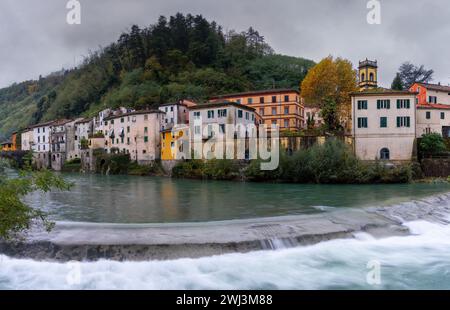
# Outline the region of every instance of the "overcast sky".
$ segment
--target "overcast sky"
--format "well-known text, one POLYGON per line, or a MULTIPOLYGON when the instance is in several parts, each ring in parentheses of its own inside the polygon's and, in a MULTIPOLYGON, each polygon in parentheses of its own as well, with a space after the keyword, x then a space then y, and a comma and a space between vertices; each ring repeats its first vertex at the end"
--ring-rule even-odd
POLYGON ((68 0, 0 0, 0 87, 28 79, 36 79, 40 74, 45 75, 51 72, 76 65, 89 50, 94 50, 118 39, 119 34, 134 24, 144 27, 155 22, 159 15, 173 15, 177 12, 201 14, 210 20, 215 20, 227 30, 233 29, 240 31, 252 26, 262 34, 277 53, 308 58, 317 61, 328 55, 340 56, 350 59, 356 67, 359 59, 378 59, 381 86, 389 86, 400 64, 408 60, 435 70, 434 82, 450 83, 450 7, 447 0, 381 0, 381 25, 371 25, 367 23, 366 16, 369 11, 366 7, 368 0, 206 0, 81 0, 82 16, 82 25, 67 25, 66 18, 68 0))

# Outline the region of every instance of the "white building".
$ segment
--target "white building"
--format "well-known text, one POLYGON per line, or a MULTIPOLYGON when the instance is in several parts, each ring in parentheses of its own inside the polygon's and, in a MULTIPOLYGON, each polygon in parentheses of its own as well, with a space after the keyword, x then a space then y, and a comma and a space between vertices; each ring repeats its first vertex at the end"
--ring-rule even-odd
POLYGON ((50 146, 51 126, 55 121, 51 121, 49 122, 43 123, 32 126, 33 134, 33 143, 31 146, 32 150, 34 153, 34 161, 38 169, 45 168, 49 168, 51 164, 50 161, 50 146))
POLYGON ((79 119, 75 121, 74 128, 74 135, 73 140, 74 146, 72 151, 68 153, 68 159, 70 160, 76 158, 81 158, 81 151, 88 148, 88 144, 89 138, 93 133, 93 118, 85 118, 83 119, 79 119))
POLYGON ((450 86, 445 86, 437 84, 416 83, 410 87, 410 91, 418 92, 417 101, 417 137, 420 137, 425 134, 432 133, 438 133, 445 137, 450 137, 450 86))
POLYGON ((213 125, 218 124, 220 133, 226 134, 226 125, 229 124, 236 125, 241 124, 245 125, 256 124, 256 116, 255 109, 245 105, 226 101, 228 102, 216 102, 197 105, 189 108, 189 114, 191 138, 195 135, 203 134, 203 138, 206 139, 212 135, 213 125), (197 125, 199 121, 201 121, 201 125, 197 125))
POLYGON ((352 93, 352 112, 353 132, 355 153, 357 157, 363 160, 373 160, 410 161, 415 154, 416 122, 416 117, 415 100, 417 93, 406 91, 396 91, 377 88, 379 89, 367 90, 360 92, 352 93))
POLYGON ((181 102, 177 103, 162 104, 159 108, 159 110, 165 113, 165 118, 162 130, 171 129, 174 125, 183 124, 188 124, 189 120, 189 112, 188 105, 181 102))
POLYGON ((116 114, 105 118, 101 130, 105 136, 105 148, 108 153, 113 153, 117 152, 129 154, 131 159, 143 164, 159 159, 161 155, 161 140, 160 131, 163 125, 165 113, 159 110, 145 110, 143 111, 137 111, 126 113, 120 115, 116 114))

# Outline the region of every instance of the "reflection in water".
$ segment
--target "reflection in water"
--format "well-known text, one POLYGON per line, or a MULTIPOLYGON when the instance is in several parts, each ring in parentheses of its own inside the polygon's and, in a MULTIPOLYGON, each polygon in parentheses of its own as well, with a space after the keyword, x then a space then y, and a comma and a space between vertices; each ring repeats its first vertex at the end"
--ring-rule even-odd
POLYGON ((361 207, 387 205, 417 199, 439 193, 446 192, 450 189, 449 184, 408 184, 386 185, 312 185, 290 184, 269 184, 188 180, 178 180, 163 178, 120 176, 82 175, 64 175, 75 184, 70 192, 54 192, 47 194, 31 194, 26 201, 35 206, 42 206, 44 210, 51 212, 54 220, 93 222, 130 223, 203 221, 236 219, 324 212, 333 207, 361 207))

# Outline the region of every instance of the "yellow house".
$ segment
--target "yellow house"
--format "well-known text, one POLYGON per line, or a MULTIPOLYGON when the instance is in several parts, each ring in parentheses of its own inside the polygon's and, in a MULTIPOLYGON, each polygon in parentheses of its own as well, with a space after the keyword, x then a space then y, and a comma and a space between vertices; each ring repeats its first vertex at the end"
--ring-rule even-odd
POLYGON ((178 156, 179 152, 189 151, 184 149, 184 144, 179 140, 184 139, 189 142, 189 127, 185 125, 183 126, 176 126, 173 128, 166 129, 161 131, 161 142, 162 140, 161 149, 161 160, 166 160, 166 161, 170 160, 183 159, 183 156, 178 156))

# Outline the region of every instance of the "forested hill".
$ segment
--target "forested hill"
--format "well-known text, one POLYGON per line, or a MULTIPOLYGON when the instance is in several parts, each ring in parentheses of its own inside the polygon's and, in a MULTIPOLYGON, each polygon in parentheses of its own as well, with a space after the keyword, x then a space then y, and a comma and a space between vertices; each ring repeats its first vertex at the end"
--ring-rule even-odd
POLYGON ((13 131, 45 120, 93 115, 104 107, 127 106, 137 108, 153 106, 183 98, 201 101, 212 95, 233 92, 271 88, 298 88, 300 82, 314 62, 306 59, 277 55, 258 32, 251 28, 244 32, 224 32, 220 26, 200 16, 178 14, 169 18, 160 17, 157 23, 143 29, 133 26, 129 32, 121 35, 117 42, 90 54, 78 68, 61 71, 35 81, 26 81, 0 90, 0 141, 6 138, 13 131))

